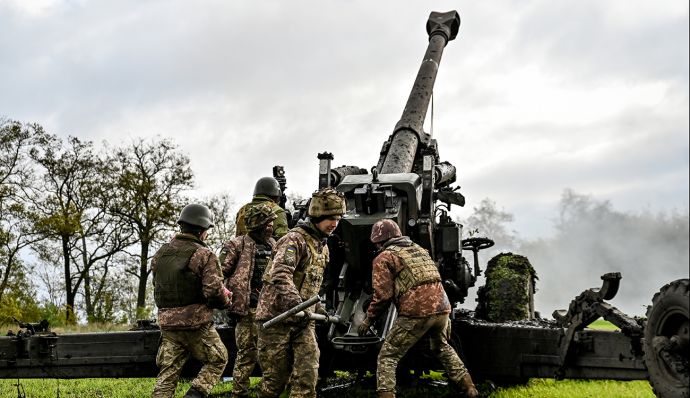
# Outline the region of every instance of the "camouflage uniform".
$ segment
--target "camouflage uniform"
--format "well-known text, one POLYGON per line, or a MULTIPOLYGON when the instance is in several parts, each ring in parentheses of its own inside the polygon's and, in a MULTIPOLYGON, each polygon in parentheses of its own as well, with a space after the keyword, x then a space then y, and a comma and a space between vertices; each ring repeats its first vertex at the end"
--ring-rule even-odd
POLYGON ((250 207, 262 204, 270 205, 277 218, 273 221, 273 237, 277 240, 284 236, 288 231, 287 216, 285 210, 266 195, 254 195, 253 200, 241 207, 236 216, 236 236, 240 236, 245 234, 248 232, 245 226, 245 214, 250 207))
POLYGON ((262 286, 262 276, 270 260, 272 250, 275 245, 275 240, 271 238, 265 243, 256 241, 247 235, 234 238, 223 247, 220 258, 224 275, 226 279, 226 287, 233 292, 233 301, 228 310, 230 316, 236 317, 238 321, 235 327, 235 337, 237 349, 237 354, 233 371, 233 396, 239 397, 247 396, 250 383, 250 377, 258 360, 257 350, 258 330, 258 325, 255 319, 256 307, 260 290, 262 286))
MULTIPOLYGON (((257 308, 256 318, 261 321, 269 320, 317 294, 320 288, 329 253, 326 244, 326 235, 322 233, 311 223, 301 222, 277 243, 274 257, 264 276, 264 284, 257 308)), ((260 387, 261 398, 280 396, 289 378, 291 387, 290 397, 316 397, 316 386, 318 375, 318 364, 320 352, 316 340, 314 322, 303 318, 295 318, 259 332, 259 360, 264 374, 260 387)), ((316 306, 311 306, 306 311, 315 312, 316 306)))
POLYGON ((426 250, 411 241, 408 237, 403 236, 387 240, 383 247, 383 251, 374 259, 372 278, 374 293, 367 312, 367 323, 375 319, 393 302, 398 310, 398 316, 385 340, 378 357, 377 380, 377 392, 382 393, 394 393, 396 382, 396 369, 400 360, 411 347, 421 338, 426 335, 431 338, 431 349, 437 356, 444 366, 450 379, 459 385, 466 374, 467 370, 455 351, 448 343, 451 331, 449 316, 451 307, 441 283, 441 278, 433 261, 426 250))
POLYGON ((212 308, 223 308, 228 304, 229 300, 224 291, 223 280, 217 257, 202 240, 191 234, 179 233, 170 242, 162 246, 151 261, 154 278, 155 297, 158 308, 158 322, 161 328, 161 342, 156 359, 159 370, 153 394, 153 398, 173 396, 183 365, 191 355, 203 364, 198 376, 192 381, 192 387, 204 394, 208 394, 221 377, 228 360, 227 351, 218 334, 212 325, 212 308))

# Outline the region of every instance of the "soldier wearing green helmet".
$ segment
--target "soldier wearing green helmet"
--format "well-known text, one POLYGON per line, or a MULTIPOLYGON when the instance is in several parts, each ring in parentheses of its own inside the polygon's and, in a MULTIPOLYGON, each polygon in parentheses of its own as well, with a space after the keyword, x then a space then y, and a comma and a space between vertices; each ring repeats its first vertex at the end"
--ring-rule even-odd
POLYGON ((247 397, 250 383, 250 377, 258 360, 257 353, 258 325, 255 321, 256 308, 260 291, 263 285, 262 276, 270 260, 275 241, 272 237, 273 226, 276 216, 269 205, 261 203, 249 208, 244 214, 244 224, 248 230, 247 234, 236 237, 226 243, 221 250, 220 259, 225 280, 226 287, 234 293, 234 299, 228 309, 228 315, 236 320, 235 335, 237 351, 233 372, 233 397, 247 397))
POLYGON ((277 240, 286 234, 288 230, 288 226, 287 215, 284 209, 278 205, 278 203, 282 194, 279 183, 274 177, 262 177, 256 182, 252 201, 241 207, 236 216, 236 236, 242 236, 248 232, 245 222, 245 213, 252 207, 262 204, 268 205, 276 216, 276 218, 273 223, 273 237, 277 240))
POLYGON ((202 363, 202 367, 184 397, 206 397, 220 378, 228 361, 227 351, 212 323, 213 309, 225 308, 230 302, 231 292, 224 287, 222 274, 217 257, 205 242, 209 228, 213 227, 213 214, 205 205, 189 204, 183 208, 177 221, 181 231, 158 250, 151 261, 153 276, 155 302, 158 308, 158 321, 161 331, 161 342, 156 360, 159 370, 152 396, 156 398, 173 396, 183 365, 191 355, 202 363))
MULTIPOLYGON (((271 319, 304 301, 318 294, 329 257, 328 247, 326 243, 328 236, 332 234, 346 210, 346 203, 343 194, 331 188, 325 188, 312 195, 306 221, 301 221, 282 238, 277 243, 273 258, 263 276, 264 286, 260 295, 255 318, 260 321, 271 319)), ((259 360, 263 375, 259 390, 259 397, 279 397, 290 380, 291 396, 300 397, 316 397, 316 388, 320 354, 316 339, 314 322, 305 317, 299 318, 294 317, 278 325, 259 330, 259 360)), ((308 308, 306 312, 323 312, 319 304, 308 308)))

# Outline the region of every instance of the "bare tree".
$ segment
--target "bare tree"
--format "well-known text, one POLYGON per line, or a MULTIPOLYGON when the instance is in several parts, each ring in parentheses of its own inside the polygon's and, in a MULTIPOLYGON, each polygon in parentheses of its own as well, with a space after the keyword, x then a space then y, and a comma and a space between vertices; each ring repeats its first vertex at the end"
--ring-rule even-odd
POLYGON ((234 237, 236 222, 235 215, 237 204, 229 193, 217 194, 201 200, 213 213, 215 217, 214 224, 214 228, 211 229, 206 242, 212 248, 219 250, 223 244, 234 237))
POLYGON ((24 194, 30 187, 33 180, 33 170, 30 163, 29 150, 38 137, 43 134, 43 130, 38 125, 24 125, 15 121, 0 119, 0 301, 8 287, 14 274, 22 271, 22 263, 19 256, 19 252, 39 239, 28 220, 24 199, 24 194))
POLYGON ((480 203, 478 207, 473 207, 473 213, 466 219, 460 220, 469 236, 476 235, 490 238, 496 242, 496 248, 491 252, 503 249, 511 251, 518 242, 517 232, 509 230, 507 225, 514 220, 514 216, 502 209, 498 209, 495 201, 485 197, 480 203))
POLYGON ((193 174, 189 164, 189 158, 178 151, 176 145, 169 140, 147 141, 140 139, 130 145, 117 149, 109 162, 114 168, 115 181, 112 187, 114 196, 118 199, 110 209, 125 220, 133 231, 140 245, 140 251, 134 256, 138 258, 138 265, 126 271, 138 278, 137 309, 144 317, 146 302, 147 283, 150 272, 148 264, 149 259, 152 254, 152 245, 160 242, 165 232, 174 228, 177 217, 185 202, 182 193, 193 186, 193 174))
POLYGON ((84 269, 75 270, 73 262, 73 251, 76 246, 76 238, 84 232, 84 222, 88 220, 87 211, 95 207, 97 188, 102 181, 100 173, 102 169, 102 162, 94 152, 92 142, 83 142, 75 137, 69 137, 64 147, 62 140, 53 135, 46 135, 30 153, 31 157, 42 169, 42 184, 31 197, 31 206, 36 218, 36 227, 46 238, 58 240, 62 257, 66 299, 66 323, 75 323, 75 298, 84 276, 84 269))

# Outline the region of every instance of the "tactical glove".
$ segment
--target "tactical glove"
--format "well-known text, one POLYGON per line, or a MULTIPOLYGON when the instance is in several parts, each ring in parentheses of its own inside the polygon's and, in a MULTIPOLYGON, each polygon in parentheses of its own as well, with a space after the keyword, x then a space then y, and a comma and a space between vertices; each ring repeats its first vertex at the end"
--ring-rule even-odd
POLYGON ((368 317, 366 318, 365 318, 363 322, 359 325, 358 330, 358 334, 359 336, 363 336, 366 335, 369 330, 370 326, 370 321, 368 317))
POLYGON ((328 313, 325 309, 323 305, 319 302, 320 303, 316 303, 314 312, 317 314, 324 315, 328 315, 328 313))

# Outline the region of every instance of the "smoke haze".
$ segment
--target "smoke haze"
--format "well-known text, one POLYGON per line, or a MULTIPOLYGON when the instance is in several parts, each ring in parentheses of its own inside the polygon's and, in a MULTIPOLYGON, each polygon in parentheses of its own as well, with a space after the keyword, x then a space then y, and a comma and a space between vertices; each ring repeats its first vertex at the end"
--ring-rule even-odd
MULTIPOLYGON (((521 240, 517 232, 508 230, 506 224, 513 221, 511 214, 496 209, 494 202, 485 200, 482 207, 475 208, 473 215, 463 222, 468 227, 496 234, 496 246, 482 253, 481 261, 484 265, 492 257, 500 252, 510 251, 527 256, 539 275, 535 305, 542 317, 550 317, 555 309, 567 309, 571 300, 588 288, 601 287, 601 275, 610 272, 619 272, 623 275, 619 292, 609 303, 629 315, 644 315, 653 296, 665 284, 678 278, 688 278, 689 248, 689 222, 688 209, 657 213, 647 210, 635 212, 622 212, 614 208, 609 201, 582 195, 567 189, 562 194, 558 211, 553 220, 555 234, 550 237, 532 240, 521 240)), ((465 305, 474 305, 473 300, 468 300, 465 305)))

